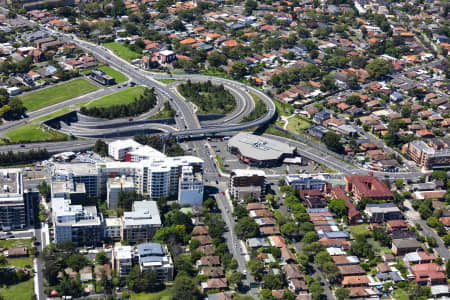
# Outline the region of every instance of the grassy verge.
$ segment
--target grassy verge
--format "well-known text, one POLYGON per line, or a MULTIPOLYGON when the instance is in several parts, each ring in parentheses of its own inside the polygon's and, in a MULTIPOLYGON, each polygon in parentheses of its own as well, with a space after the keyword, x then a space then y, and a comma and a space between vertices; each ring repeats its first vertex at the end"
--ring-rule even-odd
POLYGON ((286 103, 281 102, 277 100, 273 100, 276 106, 277 110, 277 113, 278 111, 279 115, 288 116, 292 115, 294 112, 294 108, 288 104, 286 103))
POLYGON ((116 42, 112 42, 108 43, 105 43, 104 46, 108 48, 114 52, 122 58, 128 61, 130 61, 137 58, 141 58, 143 55, 139 53, 135 52, 128 48, 125 44, 116 42))
POLYGON ((128 80, 128 79, 125 75, 118 71, 108 66, 100 66, 102 67, 98 67, 98 69, 104 72, 108 75, 112 76, 115 80, 116 83, 122 83, 128 80))
POLYGON ((156 114, 149 117, 148 119, 160 119, 171 118, 175 116, 176 112, 175 109, 174 111, 168 101, 165 101, 163 107, 163 109, 156 114))
POLYGON ((70 107, 67 107, 60 110, 43 116, 39 118, 33 120, 33 121, 42 122, 59 116, 63 115, 72 111, 74 111, 74 108, 70 107))
POLYGON ((32 298, 34 294, 34 285, 33 278, 30 278, 29 280, 22 282, 18 284, 3 288, 0 289, 0 294, 4 299, 13 300, 17 300, 32 299, 32 298))
POLYGON ((30 124, 8 131, 3 135, 12 143, 27 143, 31 142, 52 141, 62 141, 70 139, 68 136, 52 129, 46 127, 38 124, 30 124))
POLYGON ((170 300, 174 298, 169 294, 171 294, 171 290, 168 288, 167 288, 162 291, 153 293, 131 293, 131 299, 134 300, 170 300))
POLYGON ((249 92, 255 103, 255 104, 254 108, 250 114, 242 119, 241 123, 252 121, 258 119, 264 115, 267 111, 267 108, 265 104, 261 99, 261 98, 251 92, 249 92))
POLYGON ((167 85, 178 81, 177 79, 154 79, 165 84, 167 84, 167 85))
POLYGON ((101 98, 97 100, 81 103, 80 106, 84 106, 88 108, 97 107, 109 107, 115 105, 119 105, 128 104, 132 102, 136 97, 138 97, 144 93, 145 87, 137 86, 114 93, 101 98))
POLYGON ((98 89, 98 87, 87 80, 83 78, 79 78, 67 82, 33 92, 29 93, 19 97, 28 111, 32 111, 48 106, 73 98, 92 92, 98 89))
POLYGON ((307 129, 311 127, 311 123, 304 119, 297 116, 290 118, 288 120, 287 130, 292 132, 297 133, 300 131, 306 130, 307 129))
POLYGON ((217 154, 216 157, 216 158, 219 165, 219 167, 222 171, 224 170, 224 166, 221 159, 217 154))

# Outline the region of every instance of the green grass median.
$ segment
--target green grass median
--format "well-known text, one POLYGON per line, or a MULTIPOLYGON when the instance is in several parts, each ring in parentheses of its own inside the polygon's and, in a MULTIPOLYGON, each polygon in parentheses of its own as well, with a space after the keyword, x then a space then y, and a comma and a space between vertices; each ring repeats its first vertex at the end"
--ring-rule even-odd
POLYGON ((57 131, 36 123, 33 123, 16 128, 4 133, 4 137, 8 139, 12 143, 28 143, 32 142, 53 141, 64 141, 69 139, 68 136, 57 131))
POLYGON ((32 92, 26 94, 19 97, 22 101, 28 112, 32 111, 64 101, 73 98, 92 92, 98 89, 96 85, 83 78, 79 78, 63 83, 59 84, 32 92))
POLYGON ((136 98, 143 94, 145 90, 145 87, 137 86, 120 91, 101 98, 97 100, 89 101, 90 102, 81 103, 80 106, 84 106, 88 108, 99 107, 109 107, 115 105, 130 104, 136 98))

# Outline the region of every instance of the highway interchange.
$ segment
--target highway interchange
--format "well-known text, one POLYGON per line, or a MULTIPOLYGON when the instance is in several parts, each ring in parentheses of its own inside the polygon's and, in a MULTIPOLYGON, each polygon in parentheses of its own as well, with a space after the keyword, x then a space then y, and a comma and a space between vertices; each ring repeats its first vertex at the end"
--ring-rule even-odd
MULTIPOLYGON (((122 72, 138 85, 154 88, 159 100, 157 108, 131 121, 126 119, 107 121, 85 117, 81 117, 78 123, 62 126, 61 131, 90 139, 83 139, 65 142, 49 143, 35 143, 23 145, 8 145, 0 146, 0 152, 13 151, 26 151, 31 149, 46 148, 52 153, 68 151, 82 151, 92 148, 96 138, 116 139, 120 136, 133 135, 139 132, 163 132, 174 137, 184 137, 189 148, 193 149, 193 154, 205 160, 204 169, 205 181, 217 190, 214 193, 228 229, 224 234, 230 251, 238 262, 239 270, 245 274, 244 286, 249 287, 251 280, 237 236, 233 233, 234 221, 232 215, 232 205, 222 192, 226 190, 227 184, 225 177, 221 175, 213 158, 212 149, 205 140, 200 139, 208 136, 227 133, 231 134, 238 131, 261 126, 273 120, 276 114, 276 107, 271 98, 256 89, 231 80, 195 74, 179 74, 175 75, 147 72, 122 59, 109 50, 101 46, 82 41, 70 35, 64 35, 41 26, 41 28, 67 42, 72 42, 101 61, 105 62, 122 72), (188 79, 195 81, 203 81, 210 80, 215 84, 223 84, 234 96, 237 101, 237 108, 229 115, 219 119, 201 122, 195 112, 193 106, 176 92, 177 84, 188 79), (175 124, 160 123, 144 119, 157 112, 164 100, 168 100, 176 112, 175 124), (249 92, 251 92, 262 100, 267 107, 267 113, 259 119, 244 123, 240 123, 243 117, 251 112, 255 104, 249 92), (166 85, 156 79, 178 79, 177 83, 166 85)), ((357 175, 367 174, 369 170, 351 165, 334 156, 319 151, 318 149, 300 142, 276 136, 269 136, 275 139, 281 140, 296 147, 300 155, 334 169, 343 175, 357 175)), ((27 119, 7 123, 0 125, 0 135, 13 127, 43 116, 63 108, 87 101, 99 98, 117 91, 116 87, 110 87, 36 111, 30 113, 27 119)), ((376 176, 393 178, 416 179, 424 174, 418 172, 387 173, 373 171, 376 176)), ((41 242, 40 251, 45 244, 45 234, 41 234, 41 230, 36 230, 37 240, 41 242)), ((39 292, 38 299, 45 299, 42 287, 42 277, 38 275, 39 292)), ((248 294, 256 298, 257 294, 257 289, 249 289, 248 294)), ((38 271, 43 267, 38 265, 38 271)))

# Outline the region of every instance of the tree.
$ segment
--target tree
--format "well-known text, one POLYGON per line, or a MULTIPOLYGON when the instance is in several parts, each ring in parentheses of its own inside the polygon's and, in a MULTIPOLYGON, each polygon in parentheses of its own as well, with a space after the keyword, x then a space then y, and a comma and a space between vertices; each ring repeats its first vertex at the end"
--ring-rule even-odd
POLYGON ((346 204, 344 199, 339 199, 339 198, 337 199, 332 199, 329 204, 328 207, 339 217, 341 217, 345 215, 346 213, 346 204))
POLYGON ((374 59, 368 63, 366 67, 367 72, 369 73, 372 78, 377 79, 381 78, 381 77, 389 74, 393 71, 393 67, 391 63, 391 62, 388 61, 383 59, 374 59))
POLYGON ((246 64, 243 62, 236 62, 232 64, 231 68, 230 73, 233 78, 238 80, 241 79, 246 75, 247 75, 247 71, 246 64))
POLYGON ((50 185, 47 184, 45 180, 38 185, 38 189, 41 195, 45 198, 46 202, 50 201, 50 185))
POLYGON ((253 259, 248 262, 248 267, 252 276, 255 277, 255 280, 259 281, 262 279, 264 272, 265 267, 262 261, 255 259, 253 259))
POLYGON ((356 95, 352 95, 347 97, 345 103, 346 101, 346 104, 350 105, 354 105, 359 107, 363 105, 362 104, 360 97, 356 95))
POLYGON ((272 290, 276 290, 281 289, 282 285, 282 281, 279 276, 276 275, 270 272, 270 273, 265 274, 263 277, 264 284, 264 288, 266 288, 272 290))
POLYGON ((67 262, 66 262, 68 266, 77 272, 84 267, 89 264, 89 262, 88 258, 83 255, 79 254, 72 254, 67 260, 67 262))
POLYGON ((2 255, 0 255, 0 266, 4 266, 7 265, 7 259, 2 255))
POLYGON ((101 265, 107 264, 108 262, 108 258, 105 252, 106 251, 101 251, 97 253, 95 258, 96 264, 101 265))
POLYGON ((93 150, 96 153, 103 157, 107 155, 108 151, 108 146, 103 140, 99 139, 98 139, 95 144, 93 150))
POLYGON ((242 273, 235 271, 233 271, 230 276, 228 280, 229 283, 235 285, 236 287, 240 287, 242 283, 244 276, 242 273))
POLYGON ((249 238, 257 236, 259 231, 259 227, 257 223, 252 219, 248 217, 244 217, 239 220, 235 226, 235 232, 240 239, 245 240, 249 238))
POLYGON ((334 78, 329 75, 325 75, 323 79, 321 83, 322 83, 321 88, 321 89, 323 92, 328 91, 334 91, 336 88, 336 86, 334 78))
POLYGON ((194 300, 199 299, 201 298, 201 294, 197 287, 197 286, 193 279, 189 277, 185 276, 177 276, 174 283, 173 289, 173 293, 174 299, 179 299, 194 300))
POLYGON ((313 298, 313 299, 317 300, 320 299, 321 296, 323 292, 323 288, 319 282, 313 281, 308 287, 309 292, 312 294, 313 298))
POLYGON ((10 108, 8 111, 3 114, 3 117, 7 120, 16 120, 22 117, 25 113, 26 109, 23 105, 22 101, 18 98, 15 97, 10 99, 8 104, 10 108))
POLYGON ((244 217, 248 216, 248 212, 246 208, 245 207, 241 205, 237 205, 234 209, 233 212, 233 216, 234 216, 238 219, 244 218, 244 217))
POLYGON ((306 233, 302 239, 302 243, 307 244, 314 243, 312 242, 317 242, 319 240, 319 236, 318 236, 317 232, 313 231, 306 233))
POLYGON ((436 217, 430 216, 432 217, 428 217, 426 221, 427 225, 429 225, 429 226, 434 228, 437 227, 438 223, 438 219, 437 221, 436 217))
POLYGON ((227 57, 223 54, 217 51, 213 51, 208 57, 207 60, 210 66, 211 65, 213 67, 218 67, 222 65, 225 65, 227 61, 227 57))
POLYGON ((293 237, 298 236, 299 232, 299 229, 295 222, 288 222, 288 223, 281 225, 280 230, 282 234, 289 237, 293 237))
POLYGON ((176 270, 178 274, 182 273, 188 276, 192 276, 195 275, 195 271, 193 265, 190 260, 190 257, 186 255, 180 255, 176 257, 175 258, 174 263, 175 267, 175 271, 176 270))
POLYGON ((251 15, 252 12, 258 7, 258 3, 254 0, 247 0, 245 3, 245 12, 247 15, 251 15))
POLYGON ((347 298, 349 296, 350 292, 348 289, 344 288, 339 288, 335 290, 335 295, 338 300, 343 300, 347 298))
POLYGON ((326 132, 323 136, 321 140, 327 147, 329 149, 337 153, 342 154, 344 153, 344 148, 341 142, 340 141, 341 136, 333 132, 326 132))

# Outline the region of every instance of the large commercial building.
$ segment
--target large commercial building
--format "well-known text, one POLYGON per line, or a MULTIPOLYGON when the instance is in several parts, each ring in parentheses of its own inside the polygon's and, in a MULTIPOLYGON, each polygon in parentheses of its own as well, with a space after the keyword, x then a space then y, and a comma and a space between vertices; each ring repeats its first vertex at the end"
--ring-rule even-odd
POLYGON ((280 141, 244 132, 240 132, 229 140, 228 145, 228 151, 236 155, 238 155, 241 161, 257 167, 268 167, 280 165, 286 157, 295 157, 296 148, 280 141))
POLYGON ((446 148, 437 150, 429 146, 423 141, 416 140, 406 144, 402 147, 402 152, 406 154, 414 161, 419 165, 424 167, 426 169, 437 169, 447 167, 450 165, 450 148, 446 148))
POLYGON ((0 229, 4 231, 19 229, 23 229, 30 225, 37 225, 39 222, 37 214, 39 202, 39 193, 36 191, 24 190, 23 183, 23 178, 21 169, 3 169, 1 172, 0 183, 2 190, 0 194, 0 229))
POLYGON ((203 195, 204 187, 202 175, 199 172, 195 173, 192 166, 183 166, 181 176, 179 182, 178 200, 181 207, 185 205, 194 206, 201 206, 203 202, 203 195))
POLYGON ((158 243, 146 243, 137 245, 136 257, 141 270, 144 271, 153 270, 157 272, 157 280, 162 282, 167 281, 172 281, 174 273, 174 265, 171 257, 167 247, 162 245, 158 243))
POLYGON ((103 238, 103 227, 101 215, 99 215, 95 206, 86 206, 75 204, 71 204, 71 199, 59 198, 52 198, 52 207, 53 227, 55 231, 55 243, 68 242, 72 242, 77 245, 95 245, 101 242, 103 238))
POLYGON ((121 236, 122 240, 132 243, 151 241, 157 230, 162 227, 162 223, 156 201, 145 201, 135 201, 133 204, 133 211, 124 213, 122 220, 121 236))
POLYGON ((257 200, 265 200, 266 184, 266 176, 265 172, 261 170, 245 169, 233 169, 230 175, 229 187, 229 191, 233 198, 238 201, 244 201, 246 198, 251 197, 257 200))
POLYGON ((303 190, 318 190, 324 192, 326 191, 327 186, 327 182, 324 176, 322 175, 316 175, 300 174, 298 175, 290 176, 286 176, 285 179, 286 184, 291 186, 295 188, 300 191, 303 190))

